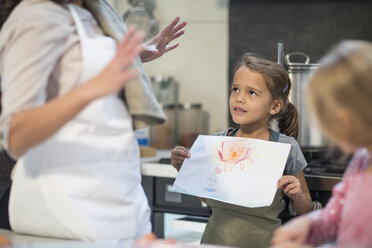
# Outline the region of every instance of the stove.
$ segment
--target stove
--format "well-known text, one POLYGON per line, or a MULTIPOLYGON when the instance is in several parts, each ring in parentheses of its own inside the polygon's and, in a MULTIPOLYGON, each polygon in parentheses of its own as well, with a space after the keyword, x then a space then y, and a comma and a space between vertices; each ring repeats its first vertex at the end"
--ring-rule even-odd
POLYGON ((304 173, 308 175, 316 175, 330 177, 340 177, 342 178, 350 159, 350 156, 345 156, 341 151, 334 148, 329 148, 325 147, 319 148, 312 148, 305 147, 301 148, 307 162, 308 162, 308 166, 305 168, 304 173))
POLYGON ((313 209, 317 209, 321 208, 325 206, 332 194, 332 188, 338 183, 342 180, 345 171, 350 160, 351 156, 346 156, 339 150, 335 148, 325 147, 320 147, 316 148, 312 147, 301 147, 303 153, 307 162, 308 162, 308 166, 304 170, 305 177, 313 202, 313 209))

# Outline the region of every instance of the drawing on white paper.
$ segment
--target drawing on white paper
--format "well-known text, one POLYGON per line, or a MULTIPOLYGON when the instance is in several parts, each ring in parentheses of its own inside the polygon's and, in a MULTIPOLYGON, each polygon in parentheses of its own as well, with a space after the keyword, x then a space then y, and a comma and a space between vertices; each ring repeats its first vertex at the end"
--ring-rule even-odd
POLYGON ((175 191, 200 197, 213 199, 233 204, 250 207, 256 207, 269 206, 271 203, 277 190, 276 186, 278 179, 282 176, 291 146, 287 144, 254 139, 233 137, 225 137, 200 135, 193 145, 190 150, 191 158, 185 159, 173 186, 175 191))
POLYGON ((209 178, 207 180, 207 187, 206 187, 203 189, 209 192, 216 192, 216 189, 212 186, 215 186, 217 183, 217 176, 213 174, 211 174, 209 178))
POLYGON ((231 171, 234 169, 240 169, 242 172, 251 165, 254 164, 254 156, 255 156, 254 152, 255 148, 252 145, 250 141, 246 140, 230 141, 232 140, 224 140, 219 144, 218 153, 218 158, 220 162, 217 165, 215 172, 218 174, 222 172, 226 172, 231 171))
POLYGON ((255 163, 254 158, 258 155, 254 153, 255 149, 250 140, 234 140, 234 141, 225 139, 216 145, 211 152, 211 156, 217 161, 214 169, 207 180, 207 186, 203 189, 210 192, 216 192, 216 189, 212 186, 215 186, 218 182, 218 175, 222 173, 226 173, 230 172, 234 170, 239 170, 244 174, 244 170, 248 168, 255 163))

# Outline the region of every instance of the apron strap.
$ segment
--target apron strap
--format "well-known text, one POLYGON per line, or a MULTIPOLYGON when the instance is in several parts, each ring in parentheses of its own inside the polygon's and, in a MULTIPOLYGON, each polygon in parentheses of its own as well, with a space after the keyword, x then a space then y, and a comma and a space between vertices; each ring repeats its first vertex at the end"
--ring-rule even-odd
POLYGON ((81 20, 75 9, 76 7, 72 4, 68 4, 68 6, 74 21, 76 26, 78 35, 81 37, 86 37, 87 35, 86 31, 85 30, 81 20))
POLYGON ((270 136, 269 141, 278 142, 279 137, 279 133, 273 130, 270 130, 270 136))
MULTIPOLYGON (((269 141, 278 142, 279 138, 279 133, 275 131, 270 129, 270 134, 269 141)), ((240 128, 241 127, 239 127, 235 129, 231 128, 228 129, 227 132, 226 136, 236 136, 237 132, 240 128)))

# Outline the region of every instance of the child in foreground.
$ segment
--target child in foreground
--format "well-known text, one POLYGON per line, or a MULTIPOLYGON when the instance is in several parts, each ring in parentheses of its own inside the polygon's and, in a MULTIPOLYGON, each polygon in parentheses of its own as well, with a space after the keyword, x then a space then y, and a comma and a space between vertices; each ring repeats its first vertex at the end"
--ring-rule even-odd
POLYGON ((329 242, 335 242, 334 247, 372 247, 372 194, 369 190, 372 186, 372 165, 371 161, 372 143, 372 82, 372 43, 361 41, 343 41, 319 62, 323 65, 313 76, 308 88, 308 96, 310 105, 325 135, 347 154, 353 153, 353 157, 344 176, 344 180, 333 188, 333 195, 325 208, 304 216, 296 218, 275 231, 272 242, 275 247, 310 247, 329 242))

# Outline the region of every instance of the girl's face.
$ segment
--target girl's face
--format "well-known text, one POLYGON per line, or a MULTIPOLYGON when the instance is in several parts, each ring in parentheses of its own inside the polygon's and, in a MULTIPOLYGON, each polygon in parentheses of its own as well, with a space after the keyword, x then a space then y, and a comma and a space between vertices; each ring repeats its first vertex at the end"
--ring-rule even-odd
POLYGON ((264 77, 259 73, 251 70, 245 66, 242 66, 235 72, 232 86, 231 87, 231 92, 229 104, 230 104, 230 112, 235 123, 241 125, 251 125, 258 128, 263 127, 267 127, 270 116, 280 112, 281 105, 278 107, 278 101, 273 101, 272 96, 267 87, 264 77))

